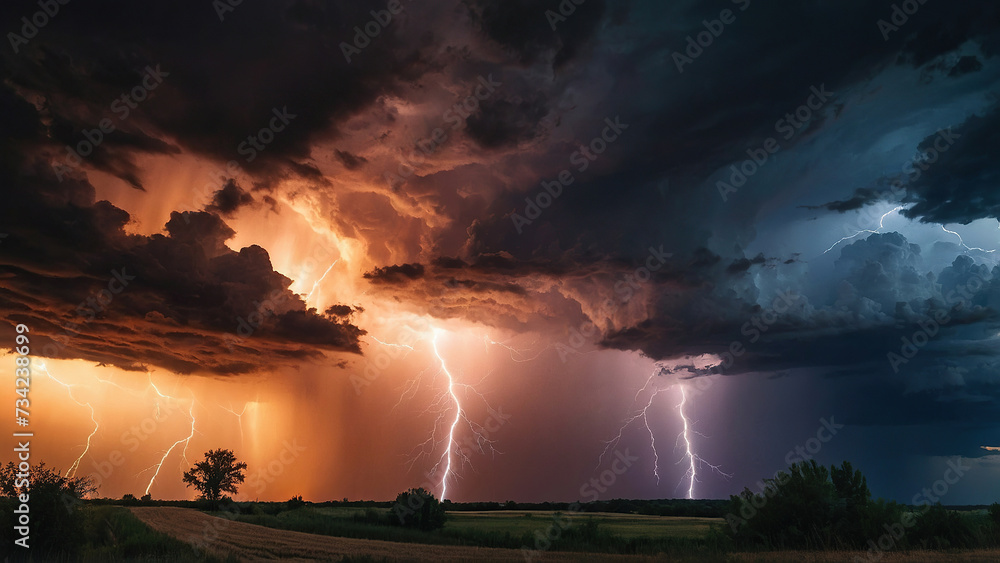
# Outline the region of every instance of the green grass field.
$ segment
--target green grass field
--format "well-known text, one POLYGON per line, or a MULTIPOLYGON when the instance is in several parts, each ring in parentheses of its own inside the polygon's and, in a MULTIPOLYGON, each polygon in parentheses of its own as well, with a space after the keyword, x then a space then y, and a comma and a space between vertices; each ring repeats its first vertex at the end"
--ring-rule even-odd
MULTIPOLYGON (((654 516, 608 513, 563 514, 570 522, 577 523, 592 518, 598 522, 601 529, 609 533, 623 538, 664 537, 702 538, 707 536, 711 525, 724 523, 724 519, 654 516)), ((502 532, 508 531, 512 534, 532 533, 542 525, 552 521, 555 512, 493 511, 495 512, 449 512, 446 527, 477 531, 502 532)))
POLYGON ((240 521, 271 527, 332 536, 445 545, 460 545, 517 549, 534 547, 538 537, 555 533, 555 539, 546 549, 557 551, 581 551, 607 553, 633 553, 650 554, 719 549, 719 534, 710 537, 711 526, 725 522, 715 518, 654 516, 614 513, 568 513, 548 511, 501 510, 497 511, 451 511, 443 528, 432 532, 387 525, 394 516, 387 508, 311 507, 306 506, 273 514, 243 514, 238 517, 240 521))
MULTIPOLYGON (((724 524, 724 520, 720 518, 653 516, 613 513, 559 513, 575 525, 591 518, 597 521, 602 530, 623 538, 655 537, 702 538, 707 536, 712 524, 724 524)), ((535 511, 501 510, 497 511, 449 511, 445 529, 475 532, 506 533, 519 536, 551 525, 556 511, 535 511)), ((364 513, 364 509, 340 507, 314 508, 317 513, 333 519, 353 521, 354 517, 364 513)))

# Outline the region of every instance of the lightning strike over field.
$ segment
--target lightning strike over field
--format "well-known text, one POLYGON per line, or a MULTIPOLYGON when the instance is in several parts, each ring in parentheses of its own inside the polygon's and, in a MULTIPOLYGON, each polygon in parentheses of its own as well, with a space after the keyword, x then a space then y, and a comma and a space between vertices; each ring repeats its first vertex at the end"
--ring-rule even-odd
MULTIPOLYGON (((409 464, 411 468, 420 459, 441 447, 442 452, 426 475, 440 490, 441 501, 447 498, 449 484, 457 477, 456 463, 460 460, 463 465, 472 463, 468 453, 477 450, 486 454, 486 448, 495 453, 494 440, 489 438, 485 427, 470 420, 464 402, 470 392, 479 397, 490 412, 494 412, 483 394, 476 389, 477 384, 461 383, 451 370, 440 347, 441 339, 448 331, 435 327, 430 329, 429 341, 438 367, 437 373, 445 375, 447 386, 423 412, 437 414, 431 436, 414 449, 419 451, 409 464), (461 441, 458 436, 463 424, 468 427, 469 436, 461 441), (445 429, 446 438, 439 438, 441 428, 445 429)), ((408 382, 397 406, 405 400, 415 397, 422 375, 429 370, 425 369, 416 377, 408 382)))
POLYGON ((666 387, 657 387, 654 383, 657 377, 670 372, 661 365, 657 365, 655 370, 647 379, 645 383, 635 394, 631 408, 635 409, 641 395, 648 390, 651 390, 645 405, 635 410, 630 411, 615 437, 605 443, 605 447, 598 459, 597 468, 600 468, 604 458, 612 447, 616 446, 622 439, 626 429, 641 418, 649 438, 649 442, 653 455, 653 474, 659 486, 660 480, 659 453, 656 442, 656 435, 649 416, 655 400, 660 393, 675 386, 680 389, 681 402, 678 406, 678 413, 682 423, 682 429, 677 438, 677 447, 683 443, 684 455, 678 463, 687 462, 688 466, 681 479, 681 483, 688 479, 687 498, 694 498, 694 485, 698 480, 697 470, 703 465, 727 478, 733 476, 722 471, 719 466, 707 462, 696 453, 691 438, 692 433, 696 433, 685 409, 687 402, 687 391, 684 383, 675 383, 666 387))
POLYGON ((861 230, 852 235, 841 238, 822 253, 824 255, 828 253, 841 243, 859 236, 866 233, 871 234, 879 234, 884 227, 884 221, 891 214, 903 209, 903 206, 898 206, 881 215, 878 229, 872 230, 869 229, 861 230))
POLYGON ((448 393, 453 401, 456 410, 455 417, 450 428, 446 448, 441 459, 446 461, 445 469, 441 479, 441 500, 446 500, 448 479, 451 474, 452 468, 452 451, 454 444, 454 437, 456 428, 460 421, 463 415, 463 411, 461 403, 454 389, 455 384, 453 376, 448 369, 445 361, 441 355, 438 346, 439 329, 435 329, 432 344, 435 356, 437 357, 441 365, 441 369, 448 379, 448 393))
MULTIPOLYGON (((650 436, 650 443, 654 456, 654 474, 658 485, 660 477, 658 471, 658 454, 655 444, 655 438, 652 429, 649 424, 648 417, 648 411, 652 407, 653 401, 660 389, 653 387, 653 390, 645 407, 628 416, 620 428, 617 435, 606 443, 604 449, 599 457, 597 468, 600 467, 604 457, 612 447, 616 445, 621 441, 624 431, 637 419, 642 418, 645 426, 650 436)), ((639 397, 653 382, 655 377, 661 373, 659 366, 649 377, 646 382, 637 392, 633 399, 632 408, 637 403, 639 397)))
POLYGON ((92 431, 88 436, 84 449, 67 470, 64 477, 74 477, 81 461, 89 451, 92 439, 99 429, 99 424, 96 419, 94 407, 88 402, 81 402, 73 395, 73 389, 76 385, 67 384, 54 377, 48 370, 46 364, 36 364, 35 368, 42 371, 53 381, 67 389, 69 397, 78 405, 87 407, 90 412, 90 417, 95 426, 92 431))
POLYGON ((677 443, 684 442, 684 455, 678 463, 687 461, 689 466, 686 470, 678 486, 687 478, 688 482, 687 499, 694 499, 694 491, 695 483, 699 481, 697 473, 699 465, 704 465, 726 478, 732 478, 732 475, 722 471, 719 466, 709 463, 695 453, 691 439, 691 433, 695 433, 684 409, 687 402, 687 394, 686 387, 682 384, 678 384, 681 396, 681 401, 677 408, 683 423, 683 428, 678 437, 677 443))
MULTIPOLYGON (((187 449, 195 433, 196 421, 194 411, 195 401, 192 396, 189 411, 189 415, 191 419, 191 428, 188 436, 177 441, 168 448, 157 464, 154 465, 147 469, 155 469, 153 474, 145 490, 145 494, 150 494, 149 492, 161 470, 162 466, 173 450, 182 443, 185 444, 181 454, 186 463, 190 465, 187 455, 187 449)), ((156 386, 153 382, 150 375, 150 384, 157 394, 162 398, 176 400, 176 398, 163 394, 156 386)))

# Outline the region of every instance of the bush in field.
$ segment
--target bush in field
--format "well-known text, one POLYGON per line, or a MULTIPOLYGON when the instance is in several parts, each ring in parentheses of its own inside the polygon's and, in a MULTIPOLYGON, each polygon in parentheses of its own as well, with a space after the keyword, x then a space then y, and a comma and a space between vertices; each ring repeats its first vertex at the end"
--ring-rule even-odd
MULTIPOLYGON (((937 505, 924 505, 916 509, 883 500, 873 500, 864 476, 847 462, 828 468, 811 461, 795 464, 772 479, 764 479, 757 494, 746 488, 740 495, 731 497, 729 511, 725 517, 728 525, 722 530, 738 548, 790 549, 869 548, 873 545, 890 545, 886 549, 929 548, 934 549, 984 547, 997 545, 997 525, 980 515, 964 515, 937 505)), ((1000 503, 990 508, 991 518, 1000 522, 1000 503)))
POLYGON ((990 517, 994 524, 1000 525, 1000 503, 993 503, 988 509, 990 517))
POLYGON ((28 495, 28 504, 30 508, 30 525, 29 548, 33 558, 40 561, 59 558, 61 554, 74 554, 83 540, 84 524, 80 509, 81 499, 96 490, 90 478, 76 478, 64 477, 60 473, 45 466, 44 462, 32 468, 27 478, 18 478, 18 469, 12 461, 0 469, 0 524, 3 528, 9 545, 22 536, 13 532, 13 527, 18 525, 14 511, 21 503, 20 495, 28 495))
POLYGON ((787 472, 782 471, 774 479, 764 479, 757 494, 746 488, 740 495, 731 497, 726 533, 741 547, 800 548, 862 547, 868 539, 879 537, 883 533, 881 525, 899 520, 902 510, 896 503, 873 502, 864 476, 847 462, 828 469, 812 461, 793 464, 787 472))
POLYGON ((417 488, 400 493, 397 497, 392 510, 395 516, 392 521, 404 527, 416 528, 427 531, 442 528, 446 519, 446 513, 442 504, 429 492, 422 488, 417 488))

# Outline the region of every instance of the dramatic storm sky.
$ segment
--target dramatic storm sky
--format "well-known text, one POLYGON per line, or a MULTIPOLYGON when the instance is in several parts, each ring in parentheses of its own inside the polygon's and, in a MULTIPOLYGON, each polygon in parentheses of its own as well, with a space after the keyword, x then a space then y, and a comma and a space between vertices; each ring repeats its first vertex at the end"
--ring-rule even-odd
POLYGON ((875 495, 908 502, 961 458, 962 474, 940 499, 945 504, 989 503, 1000 495, 1000 442, 1000 189, 1000 7, 992 2, 777 2, 528 1, 332 2, 297 0, 238 4, 199 2, 71 2, 45 11, 32 1, 5 2, 2 12, 0 111, 0 312, 3 348, 13 347, 16 323, 30 326, 35 369, 30 392, 34 458, 76 475, 95 474, 102 496, 194 497, 179 475, 208 448, 229 447, 251 466, 239 498, 384 499, 420 484, 455 501, 726 497, 808 455, 827 465, 847 460, 865 472, 875 495), (626 454, 637 459, 620 475, 606 472, 626 454))

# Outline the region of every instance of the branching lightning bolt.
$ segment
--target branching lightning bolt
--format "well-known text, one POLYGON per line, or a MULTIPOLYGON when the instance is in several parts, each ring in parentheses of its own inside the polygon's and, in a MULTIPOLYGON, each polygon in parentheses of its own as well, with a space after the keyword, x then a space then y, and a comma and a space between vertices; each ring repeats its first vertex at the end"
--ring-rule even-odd
POLYGON ((694 490, 695 484, 698 480, 697 471, 699 465, 706 465, 712 470, 727 478, 732 478, 732 475, 722 471, 719 466, 707 462, 695 453, 691 439, 691 432, 695 433, 684 409, 687 402, 687 395, 686 388, 683 384, 679 384, 681 401, 677 408, 683 423, 683 428, 678 437, 678 443, 683 441, 685 453, 679 463, 687 461, 689 466, 686 470, 678 486, 686 479, 689 481, 687 499, 694 499, 694 490))
POLYGON ((73 395, 73 389, 76 385, 67 384, 54 377, 48 370, 46 364, 36 364, 35 368, 42 371, 53 381, 67 389, 70 399, 79 405, 89 408, 91 420, 94 424, 94 428, 87 438, 86 444, 83 451, 70 466, 65 473, 64 477, 74 477, 81 461, 89 451, 92 439, 99 429, 99 424, 96 419, 94 407, 88 402, 81 402, 73 395))
MULTIPOLYGON (((195 433, 196 421, 194 411, 195 401, 192 396, 189 411, 189 415, 191 419, 191 428, 188 436, 177 441, 169 447, 158 462, 140 473, 150 470, 154 470, 154 473, 149 482, 145 490, 145 494, 150 494, 149 492, 161 470, 164 463, 174 449, 182 443, 185 444, 181 454, 186 463, 190 466, 190 462, 187 457, 187 449, 195 433)), ((176 399, 162 393, 158 387, 154 384, 150 375, 149 384, 161 398, 177 400, 176 399)))
MULTIPOLYGON (((615 437, 605 443, 605 447, 598 459, 597 468, 600 468, 609 451, 621 441, 627 428, 641 418, 649 438, 650 448, 653 454, 653 474, 659 486, 660 479, 659 453, 656 442, 656 435, 649 419, 650 410, 657 396, 670 387, 661 388, 655 384, 656 378, 668 372, 663 366, 657 365, 655 370, 647 379, 644 385, 636 392, 629 412, 615 437), (648 399, 642 407, 637 409, 636 405, 641 404, 639 398, 646 390, 650 390, 648 399)), ((677 445, 683 441, 685 454, 680 462, 687 461, 689 466, 680 481, 689 480, 687 498, 694 498, 694 483, 698 481, 697 472, 699 466, 704 465, 726 478, 733 476, 722 471, 719 466, 707 462, 695 453, 691 437, 691 433, 696 433, 685 411, 687 400, 686 388, 682 383, 675 383, 681 393, 681 402, 678 406, 678 412, 682 422, 682 430, 678 436, 677 445)))
MULTIPOLYGON (((653 391, 646 406, 633 414, 628 415, 615 437, 605 443, 605 447, 598 459, 597 468, 601 466, 604 457, 612 447, 617 445, 621 440, 624 432, 633 422, 641 417, 644 421, 646 427, 650 432, 651 444, 656 462, 654 465, 654 474, 657 478, 659 484, 658 465, 658 454, 655 448, 655 440, 649 426, 647 416, 648 410, 652 405, 653 399, 660 390, 654 387, 653 391)), ((635 406, 642 392, 649 388, 653 382, 655 377, 661 372, 659 368, 651 374, 644 385, 637 391, 630 409, 635 406)))
POLYGON ((898 206, 883 214, 880 219, 878 229, 874 230, 867 229, 865 230, 860 230, 854 234, 849 236, 843 237, 822 253, 824 255, 828 253, 841 243, 845 241, 850 240, 866 233, 871 234, 878 234, 884 227, 884 221, 889 215, 902 209, 903 209, 903 206, 898 206))
POLYGON ((954 231, 948 230, 943 224, 941 227, 944 232, 951 234, 955 236, 959 239, 959 243, 968 251, 980 251, 986 253, 993 253, 997 251, 996 249, 992 250, 986 250, 982 248, 976 247, 969 247, 964 241, 963 237, 958 233, 954 231))
POLYGON ((535 360, 549 348, 547 347, 530 357, 525 357, 529 352, 516 349, 506 344, 492 340, 489 336, 484 336, 484 342, 488 345, 495 345, 503 348, 509 351, 511 359, 516 362, 527 362, 535 360))
POLYGON ((220 404, 219 407, 223 409, 237 417, 239 423, 241 439, 241 448, 244 443, 244 431, 243 422, 242 418, 246 411, 249 403, 244 403, 244 406, 241 412, 237 412, 230 406, 229 408, 223 407, 220 404))
POLYGON ((389 347, 399 348, 406 349, 412 351, 414 350, 412 346, 404 344, 388 343, 384 342, 373 336, 369 335, 370 338, 376 342, 384 346, 389 347))
MULTIPOLYGON (((458 475, 457 468, 458 463, 471 465, 470 451, 477 450, 485 454, 487 448, 495 454, 494 440, 490 439, 485 428, 469 419, 463 401, 472 392, 492 411, 491 407, 483 394, 476 390, 476 384, 461 383, 448 366, 440 347, 440 340, 448 331, 432 327, 430 340, 433 353, 438 365, 438 374, 443 374, 447 383, 446 387, 426 409, 423 413, 436 413, 437 417, 430 437, 413 449, 416 454, 409 463, 411 469, 418 460, 430 455, 443 444, 443 449, 432 467, 427 474, 429 479, 435 480, 442 500, 447 498, 449 486, 458 475), (463 442, 458 439, 458 434, 463 424, 467 426, 471 436, 463 442), (440 431, 443 427, 447 437, 440 437, 440 431)), ((425 368, 414 380, 409 381, 397 406, 405 400, 414 397, 425 368)))
POLYGON ((452 451, 454 444, 454 438, 455 430, 459 423, 463 415, 463 411, 461 403, 454 390, 455 385, 454 378, 448 369, 446 363, 440 353, 438 347, 438 338, 440 334, 439 330, 435 329, 432 343, 434 352, 441 364, 441 370, 447 376, 448 382, 448 392, 454 403, 456 411, 455 416, 450 428, 446 449, 441 459, 446 459, 446 466, 441 481, 441 497, 442 501, 446 499, 447 491, 448 478, 451 473, 452 465, 452 451))

